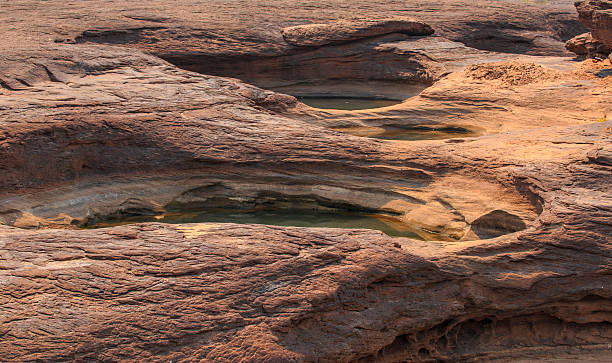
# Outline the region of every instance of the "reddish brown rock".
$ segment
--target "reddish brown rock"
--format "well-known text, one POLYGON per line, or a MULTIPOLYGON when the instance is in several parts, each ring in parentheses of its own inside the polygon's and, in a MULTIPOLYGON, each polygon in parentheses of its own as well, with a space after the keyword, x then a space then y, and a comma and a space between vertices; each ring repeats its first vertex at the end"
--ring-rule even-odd
MULTIPOLYGON (((589 184, 587 199, 583 193, 585 175, 610 175, 605 166, 590 161, 566 160, 560 163, 548 161, 544 169, 536 164, 513 169, 519 187, 534 191, 544 202, 544 211, 536 225, 524 232, 494 240, 475 243, 447 244, 388 238, 376 232, 208 224, 175 226, 151 224, 92 231, 25 231, 2 226, 3 280, 10 288, 2 290, 4 348, 0 354, 3 360, 84 360, 185 360, 202 359, 216 361, 253 360, 316 360, 351 361, 359 359, 383 361, 507 357, 583 357, 587 352, 601 360, 608 360, 611 312, 609 215, 601 206, 609 202, 609 186, 599 183, 589 184), (35 337, 38 344, 20 344, 35 337)), ((602 128, 572 128, 548 145, 587 140, 602 128)), ((536 145, 543 135, 537 131, 524 141, 536 145)), ((486 140, 475 141, 471 149, 488 148, 486 140)))
POLYGON ((406 19, 399 18, 395 19, 376 20, 360 19, 343 20, 329 24, 311 24, 289 27, 282 29, 283 38, 289 43, 296 46, 320 46, 335 43, 346 42, 359 39, 367 38, 394 33, 399 33, 414 36, 421 36, 434 34, 434 30, 426 23, 420 22, 415 19, 406 19))
POLYGON ((577 54, 592 57, 605 57, 612 52, 611 49, 602 43, 593 39, 591 33, 586 33, 575 37, 566 42, 566 48, 571 51, 577 54))
MULTIPOLYGON (((563 359, 609 361, 612 330, 610 154, 612 141, 610 77, 606 76, 607 63, 548 57, 525 57, 473 49, 441 37, 416 38, 394 34, 298 51, 283 40, 280 29, 302 23, 330 23, 358 9, 367 14, 397 15, 406 4, 359 2, 347 7, 320 1, 276 4, 252 2, 253 8, 230 2, 154 2, 131 9, 122 4, 95 2, 100 11, 92 13, 87 2, 72 3, 19 1, 5 5, 3 28, 0 100, 0 332, 0 361, 387 361, 563 359), (393 212, 398 221, 440 236, 433 241, 389 237, 377 231, 228 224, 139 224, 78 231, 72 223, 95 215, 158 212, 172 202, 203 203, 213 198, 246 203, 263 191, 289 197, 304 196, 393 212), (161 59, 222 62, 247 53, 262 63, 267 54, 328 67, 324 55, 335 55, 335 61, 361 65, 335 68, 345 77, 368 81, 366 69, 376 61, 389 65, 389 72, 371 70, 393 84, 426 80, 432 85, 419 95, 391 108, 360 111, 318 110, 299 103, 294 97, 256 88, 240 81, 185 71, 161 59), (358 137, 335 130, 350 127, 375 128, 454 124, 479 128, 477 137, 408 142, 358 137), (81 44, 52 43, 57 39, 81 44)), ((561 24, 568 4, 542 6, 496 2, 474 9, 461 2, 446 1, 413 7, 427 19, 442 18, 433 27, 446 37, 465 41, 464 34, 481 34, 469 44, 509 51, 508 39, 563 38, 544 24, 561 24)), ((558 41, 530 48, 535 53, 558 53, 558 41)), ((312 77, 311 72, 289 80, 312 77)))
POLYGON ((579 1, 575 4, 578 12, 580 21, 588 28, 589 28, 594 39, 606 45, 608 49, 612 49, 612 2, 608 0, 587 0, 585 1, 579 1))
POLYGON ((586 31, 576 18, 576 11, 571 0, 540 2, 486 1, 445 0, 434 2, 411 1, 378 3, 373 7, 371 1, 355 0, 350 6, 332 1, 302 1, 284 0, 271 4, 266 0, 254 0, 240 4, 223 0, 189 0, 173 3, 163 0, 156 0, 134 7, 110 1, 68 3, 57 0, 46 1, 44 8, 34 0, 18 0, 3 5, 3 21, 0 25, 1 32, 7 36, 1 47, 20 48, 25 44, 45 44, 55 41, 87 41, 131 45, 165 57, 188 54, 225 56, 240 55, 276 55, 285 50, 287 45, 282 38, 281 30, 288 26, 331 23, 343 18, 382 19, 400 17, 414 17, 435 29, 437 34, 481 49, 544 55, 564 54, 563 42, 586 31), (98 11, 92 12, 93 5, 98 11))
MULTIPOLYGON (((0 294, 4 308, 2 360, 144 360, 311 360, 350 361, 360 359, 381 361, 518 357, 583 357, 586 352, 605 361, 610 337, 609 234, 609 171, 604 159, 610 151, 609 122, 574 126, 546 127, 454 143, 439 141, 411 144, 350 137, 308 123, 273 115, 257 105, 272 94, 234 81, 183 72, 160 61, 120 49, 61 46, 63 51, 73 48, 86 75, 64 73, 71 83, 41 82, 21 91, 3 91, 3 148, 5 164, 5 201, 16 199, 15 184, 49 206, 81 189, 96 187, 88 198, 127 190, 128 181, 139 182, 146 196, 176 180, 184 189, 194 177, 213 174, 227 181, 279 183, 281 173, 292 179, 318 176, 316 184, 356 190, 364 185, 383 191, 403 186, 412 198, 450 200, 454 209, 481 228, 488 213, 477 214, 478 195, 494 196, 495 204, 518 190, 542 211, 528 229, 492 240, 452 243, 393 239, 376 232, 210 224, 175 226, 150 224, 93 231, 40 230, 31 232, 2 226, 3 280, 9 287, 0 294), (123 186, 115 190, 106 174, 123 186), (104 62, 98 57, 100 49, 110 56, 104 62), (60 182, 66 188, 48 186, 50 181, 60 182), (485 190, 486 185, 497 185, 500 189, 485 190), (38 344, 21 344, 34 338, 38 344), (88 117, 79 113, 88 107, 88 117)), ((507 199, 510 206, 521 199, 507 199)))

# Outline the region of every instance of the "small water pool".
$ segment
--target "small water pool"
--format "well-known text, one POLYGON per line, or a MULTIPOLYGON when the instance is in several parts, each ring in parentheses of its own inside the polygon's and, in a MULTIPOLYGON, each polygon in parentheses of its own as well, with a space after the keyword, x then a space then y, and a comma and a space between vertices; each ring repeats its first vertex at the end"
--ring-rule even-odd
POLYGON ((351 134, 357 136, 366 137, 389 140, 415 141, 420 140, 435 140, 455 138, 475 137, 482 135, 474 130, 457 126, 442 126, 398 126, 376 127, 364 127, 342 128, 336 128, 335 130, 351 134))
POLYGON ((464 128, 456 127, 442 127, 438 128, 419 126, 414 127, 396 128, 386 128, 383 132, 371 136, 371 137, 381 139, 410 141, 423 140, 434 140, 478 136, 476 132, 464 128))
POLYGON ((396 105, 402 102, 402 101, 388 99, 366 98, 338 97, 315 97, 308 96, 304 97, 298 97, 299 101, 307 105, 315 108, 324 109, 349 110, 355 110, 372 109, 396 105))

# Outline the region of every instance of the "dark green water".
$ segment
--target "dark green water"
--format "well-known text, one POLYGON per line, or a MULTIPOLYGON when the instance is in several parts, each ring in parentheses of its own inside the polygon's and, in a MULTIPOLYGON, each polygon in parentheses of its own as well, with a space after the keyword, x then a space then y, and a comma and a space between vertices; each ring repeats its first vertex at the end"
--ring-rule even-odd
POLYGON ((148 222, 157 222, 174 224, 211 222, 217 223, 261 224, 270 225, 304 227, 343 228, 352 229, 369 229, 381 231, 390 236, 415 238, 423 240, 422 237, 406 228, 396 224, 398 228, 394 228, 394 223, 385 223, 382 219, 389 216, 382 215, 343 211, 337 212, 332 212, 302 209, 285 209, 287 210, 240 211, 214 210, 191 212, 172 212, 157 216, 130 216, 118 219, 106 220, 88 225, 84 228, 99 228, 126 224, 148 222))
POLYGON ((337 97, 309 97, 298 97, 299 101, 307 105, 315 108, 324 109, 351 110, 373 109, 390 106, 401 103, 401 101, 386 99, 355 98, 337 97))

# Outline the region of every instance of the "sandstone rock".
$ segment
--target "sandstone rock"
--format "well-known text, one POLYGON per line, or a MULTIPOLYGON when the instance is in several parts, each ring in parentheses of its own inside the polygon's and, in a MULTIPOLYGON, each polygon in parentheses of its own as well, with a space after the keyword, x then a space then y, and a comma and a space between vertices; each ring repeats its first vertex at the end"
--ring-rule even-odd
POLYGON ((320 46, 335 43, 345 42, 394 33, 406 34, 412 36, 418 36, 431 35, 435 31, 427 24, 410 18, 406 19, 398 18, 396 19, 373 20, 363 19, 357 19, 343 20, 329 24, 312 24, 289 27, 282 29, 283 38, 289 43, 297 47, 308 46, 320 46))
POLYGON ((592 37, 590 33, 584 33, 573 38, 567 41, 565 47, 570 51, 575 53, 579 55, 587 55, 589 52, 587 47, 593 46, 593 41, 592 37))
POLYGON ((585 1, 577 1, 575 5, 578 12, 580 21, 588 28, 589 28, 594 39, 606 45, 608 50, 612 49, 612 2, 608 0, 587 0, 585 1))
POLYGON ((612 52, 612 50, 602 43, 593 39, 591 33, 586 33, 575 37, 566 42, 566 48, 571 51, 579 55, 583 55, 591 57, 605 57, 612 52))
MULTIPOLYGON (((382 361, 508 357, 554 357, 572 353, 570 346, 575 345, 574 356, 583 357, 586 351, 606 361, 610 336, 609 238, 602 223, 609 223, 609 214, 582 215, 584 210, 598 210, 596 199, 575 199, 577 175, 572 169, 592 173, 605 170, 597 164, 573 163, 569 170, 555 169, 564 176, 563 199, 550 187, 559 176, 544 176, 538 168, 519 171, 538 184, 547 206, 539 226, 514 237, 476 244, 426 244, 404 239, 390 239, 378 233, 255 226, 205 224, 178 226, 148 224, 94 231, 25 231, 2 226, 3 279, 11 284, 0 293, 4 315, 2 360, 125 359, 179 360, 202 359, 218 361, 279 359, 351 361, 361 359, 382 361), (20 344, 34 336, 38 344, 20 344), (562 349, 550 342, 562 341, 562 349)), ((600 193, 607 187, 599 184, 600 193)))
POLYGON ((229 61, 225 59, 208 59, 207 63, 198 58, 169 58, 168 60, 182 68, 201 73, 229 76, 241 79, 261 87, 282 91, 289 92, 296 86, 303 88, 309 84, 312 90, 329 88, 331 82, 340 85, 339 93, 351 92, 343 88, 355 88, 360 83, 369 82, 362 88, 375 88, 374 83, 378 82, 382 85, 376 88, 384 91, 385 88, 398 89, 391 84, 399 82, 403 84, 410 82, 428 85, 443 76, 447 72, 443 65, 433 60, 423 53, 409 53, 386 47, 384 45, 413 38, 404 34, 390 34, 378 37, 361 39, 350 42, 312 48, 304 47, 283 56, 239 59, 229 61), (343 87, 342 83, 349 83, 348 87, 343 87))
MULTIPOLYGON (((357 2, 345 7, 335 2, 244 2, 211 1, 157 2, 131 6, 102 0, 93 14, 87 2, 10 2, 3 9, 0 73, 0 311, 1 361, 433 361, 553 359, 609 361, 612 332, 611 170, 612 124, 601 115, 612 115, 611 87, 605 64, 554 57, 525 57, 473 49, 441 37, 418 38, 398 33, 311 49, 289 45, 281 37, 281 29, 306 22, 327 24, 356 12, 370 18, 417 12, 442 35, 486 49, 560 55, 562 41, 574 35, 569 2, 537 5, 501 1, 475 7, 459 0, 414 4, 357 2), (351 204, 398 214, 393 217, 451 237, 428 241, 390 237, 376 231, 210 223, 173 225, 150 223, 78 231, 72 223, 88 215, 157 213, 172 203, 217 203, 221 197, 239 204, 254 200, 260 191, 351 204), (336 67, 341 76, 369 82, 366 69, 377 62, 383 66, 370 71, 392 82, 429 81, 430 88, 394 107, 361 111, 324 111, 306 107, 291 96, 260 89, 237 80, 189 72, 159 58, 191 64, 208 61, 232 65, 247 54, 265 71, 266 57, 285 57, 292 65, 354 63, 373 56, 357 66, 336 67), (394 141, 358 137, 335 131, 344 126, 378 127, 414 125, 478 127, 480 136, 456 140, 394 141), (331 54, 335 62, 320 61, 331 54)), ((313 77, 304 66, 293 80, 313 77)))
POLYGON ((280 32, 286 27, 311 23, 326 24, 344 18, 380 19, 402 17, 414 17, 432 26, 438 35, 486 50, 546 55, 564 55, 563 42, 586 31, 576 18, 576 12, 571 0, 542 3, 507 1, 486 1, 444 0, 433 3, 418 1, 380 3, 374 7, 370 1, 356 0, 350 6, 338 5, 337 1, 302 2, 285 0, 272 4, 265 0, 253 0, 241 5, 223 0, 212 0, 204 3, 200 0, 189 0, 173 3, 163 0, 154 0, 136 7, 122 7, 109 0, 99 2, 95 13, 91 12, 90 3, 67 3, 57 0, 47 1, 45 9, 28 2, 13 2, 5 4, 0 31, 6 35, 7 41, 3 42, 2 49, 45 44, 52 42, 73 42, 80 36, 80 42, 127 44, 163 57, 182 56, 206 56, 227 57, 247 55, 252 56, 271 56, 287 52, 287 45, 280 32), (81 14, 90 14, 85 19, 81 14))
MULTIPOLYGON (((452 243, 392 239, 377 232, 211 224, 175 226, 148 224, 92 231, 22 230, 2 226, 3 277, 11 286, 1 293, 4 315, 2 360, 123 359, 179 360, 183 359, 234 360, 408 360, 525 357, 524 346, 537 358, 571 354, 566 345, 581 347, 604 360, 610 335, 609 238, 609 171, 601 156, 609 152, 609 122, 573 126, 541 127, 454 144, 441 142, 402 144, 346 136, 317 125, 277 115, 260 106, 272 93, 229 80, 184 72, 154 58, 116 47, 62 46, 45 52, 62 51, 67 76, 74 58, 83 76, 70 76, 70 83, 40 81, 20 91, 5 90, 2 98, 4 153, 3 205, 18 198, 20 189, 34 194, 29 209, 40 203, 48 208, 80 189, 93 188, 85 200, 121 191, 129 196, 128 179, 146 186, 134 188, 145 195, 168 187, 170 179, 186 189, 196 176, 273 185, 286 174, 285 192, 297 180, 309 185, 334 184, 322 189, 337 196, 340 189, 370 188, 405 193, 407 201, 428 200, 442 208, 452 208, 470 224, 491 212, 522 203, 527 205, 507 214, 526 213, 529 205, 511 190, 519 190, 540 208, 541 214, 529 228, 492 240, 452 243), (533 334, 515 333, 523 325, 531 325, 533 334), (596 156, 589 158, 594 140, 600 142, 596 156), (21 344, 34 336, 40 344, 21 344), (105 175, 117 180, 117 190, 105 175), (58 189, 49 181, 67 186, 58 189)), ((490 224, 477 222, 481 234, 490 224)))
MULTIPOLYGON (((331 127, 343 126, 349 133, 351 127, 360 134, 359 130, 379 130, 390 127, 398 128, 422 125, 433 127, 451 126, 471 130, 476 134, 518 131, 552 125, 569 125, 577 122, 586 124, 601 120, 603 115, 611 113, 610 77, 601 77, 609 66, 605 62, 594 63, 589 60, 583 64, 568 60, 562 61, 540 57, 527 57, 520 61, 492 62, 470 66, 464 71, 455 71, 439 80, 433 85, 421 91, 420 94, 394 106, 380 109, 358 111, 318 110, 299 106, 288 110, 288 115, 331 127)), ((443 61, 444 69, 461 70, 466 62, 478 58, 477 54, 450 61, 438 57, 438 52, 424 52, 443 61)), ((424 43, 417 44, 410 42, 401 42, 403 49, 422 53, 424 43)), ((445 48, 462 54, 461 47, 445 48)), ((499 54, 486 54, 481 57, 497 57, 499 54)))

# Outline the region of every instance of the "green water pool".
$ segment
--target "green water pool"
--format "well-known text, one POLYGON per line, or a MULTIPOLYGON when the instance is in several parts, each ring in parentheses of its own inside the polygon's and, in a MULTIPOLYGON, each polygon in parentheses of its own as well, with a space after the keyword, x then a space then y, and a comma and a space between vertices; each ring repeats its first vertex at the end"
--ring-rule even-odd
POLYGON ((423 232, 418 234, 406 226, 393 221, 393 218, 382 214, 370 214, 358 212, 340 211, 328 211, 296 209, 281 210, 243 211, 212 210, 185 212, 171 212, 155 216, 128 216, 97 221, 91 219, 85 228, 98 228, 135 223, 150 222, 156 222, 176 224, 189 223, 201 223, 205 222, 220 223, 258 224, 283 226, 312 227, 379 230, 390 236, 414 238, 424 240, 423 232))
POLYGON ((351 110, 355 110, 372 109, 390 106, 401 103, 402 101, 387 99, 357 98, 337 97, 298 97, 299 101, 307 105, 315 108, 324 109, 351 110))

